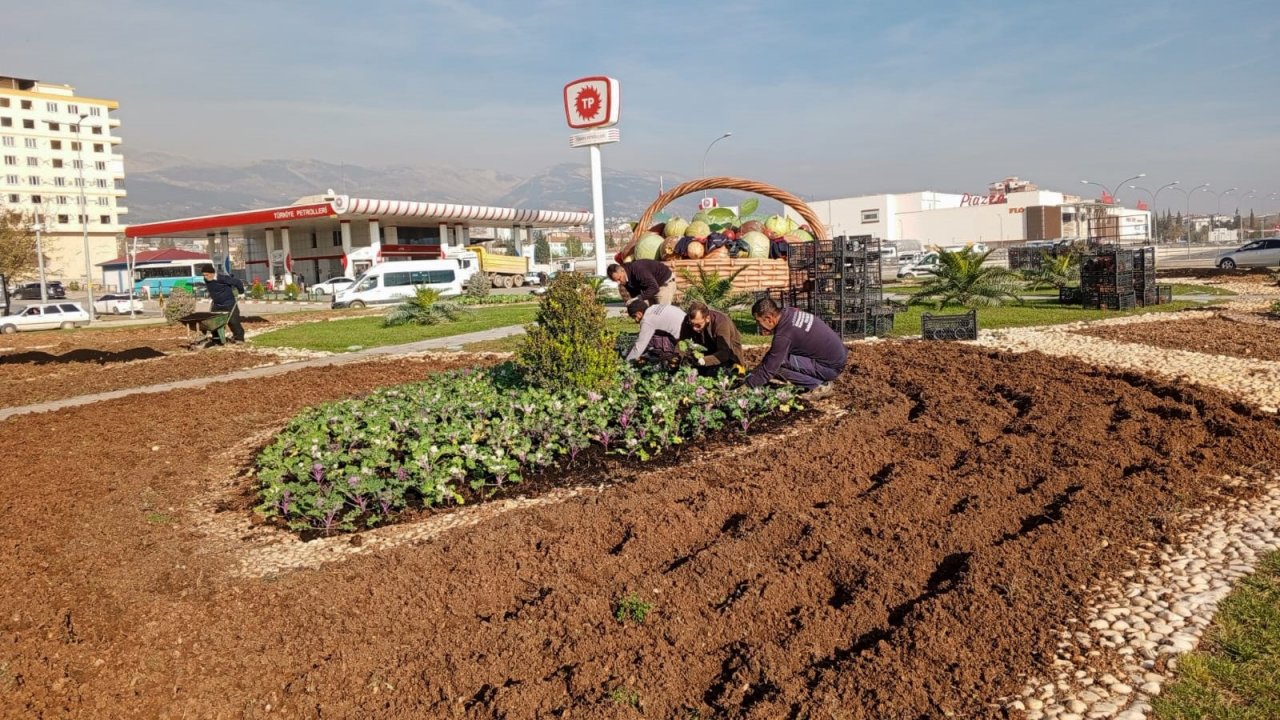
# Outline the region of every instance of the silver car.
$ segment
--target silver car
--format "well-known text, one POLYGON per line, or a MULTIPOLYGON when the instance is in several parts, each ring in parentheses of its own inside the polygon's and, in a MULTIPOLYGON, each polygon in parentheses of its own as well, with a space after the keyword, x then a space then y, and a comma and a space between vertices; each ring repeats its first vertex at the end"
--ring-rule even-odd
POLYGON ((1240 267, 1263 267, 1280 266, 1280 238, 1263 238, 1248 243, 1235 250, 1230 251, 1220 256, 1216 262, 1217 267, 1228 270, 1240 267))

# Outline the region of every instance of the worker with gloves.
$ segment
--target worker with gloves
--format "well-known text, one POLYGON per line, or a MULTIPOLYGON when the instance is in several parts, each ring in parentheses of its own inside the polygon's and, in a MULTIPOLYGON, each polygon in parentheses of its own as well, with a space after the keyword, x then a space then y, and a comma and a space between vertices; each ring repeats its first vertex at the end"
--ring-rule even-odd
POLYGON ((204 283, 211 301, 211 312, 230 312, 230 317, 226 325, 231 329, 233 343, 243 343, 245 339, 244 329, 240 321, 240 315, 236 295, 237 289, 241 294, 245 293, 245 287, 240 279, 231 275, 219 274, 212 265, 207 265, 202 272, 204 283))
POLYGON ((632 301, 626 308, 628 315, 640 326, 638 338, 624 358, 629 362, 640 360, 659 362, 668 361, 677 356, 677 342, 686 314, 677 306, 660 304, 651 306, 646 301, 638 299, 632 301))
POLYGON ((818 317, 794 307, 781 308, 771 298, 762 298, 753 305, 752 313, 762 333, 772 335, 771 345, 761 363, 749 375, 746 382, 749 387, 758 387, 767 383, 776 376, 799 386, 814 398, 831 392, 833 381, 845 367, 848 351, 838 334, 818 317))
POLYGON ((740 332, 732 320, 727 314, 711 308, 703 302, 692 302, 688 306, 679 337, 683 341, 689 341, 705 348, 705 353, 692 361, 701 374, 710 374, 739 367, 743 364, 743 352, 740 332))

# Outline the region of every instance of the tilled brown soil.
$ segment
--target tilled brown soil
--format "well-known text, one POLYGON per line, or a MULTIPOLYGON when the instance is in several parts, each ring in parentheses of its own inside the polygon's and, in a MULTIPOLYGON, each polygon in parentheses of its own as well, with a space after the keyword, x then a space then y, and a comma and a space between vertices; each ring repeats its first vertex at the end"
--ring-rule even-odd
POLYGON ((1280 321, 1269 319, 1260 313, 1247 314, 1226 314, 1207 319, 1172 322, 1155 322, 1093 327, 1077 333, 1119 342, 1137 343, 1172 349, 1271 361, 1280 361, 1280 321))
POLYGON ((240 470, 226 461, 244 434, 278 426, 303 405, 421 376, 428 364, 409 360, 304 371, 266 380, 223 383, 201 392, 130 398, 0 423, 0 448, 11 461, 0 468, 0 549, 8 560, 0 570, 0 717, 593 717, 906 718, 994 716, 988 705, 1052 659, 1055 626, 1079 607, 1083 587, 1104 573, 1127 567, 1127 549, 1168 536, 1177 510, 1211 501, 1220 473, 1272 457, 1280 426, 1220 396, 1035 355, 1014 356, 947 344, 883 343, 857 346, 824 415, 786 433, 743 441, 740 457, 630 474, 623 484, 553 505, 515 511, 431 541, 259 580, 230 579, 227 557, 201 551, 210 543, 193 529, 191 499, 240 470), (615 601, 629 593, 653 604, 643 624, 618 624, 615 601), (94 433, 95 418, 127 419, 94 433))

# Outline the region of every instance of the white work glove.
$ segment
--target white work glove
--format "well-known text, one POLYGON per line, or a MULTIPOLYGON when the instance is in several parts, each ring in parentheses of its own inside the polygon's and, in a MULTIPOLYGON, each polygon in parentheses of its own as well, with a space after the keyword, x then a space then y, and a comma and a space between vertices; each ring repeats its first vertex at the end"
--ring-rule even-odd
POLYGON ((705 366, 705 357, 698 357, 696 362, 698 366, 705 366))

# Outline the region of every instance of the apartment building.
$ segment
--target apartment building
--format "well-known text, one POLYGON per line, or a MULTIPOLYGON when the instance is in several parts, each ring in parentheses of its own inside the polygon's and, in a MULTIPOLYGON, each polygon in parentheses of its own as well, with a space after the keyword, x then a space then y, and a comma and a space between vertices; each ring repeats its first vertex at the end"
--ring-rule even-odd
POLYGON ((119 108, 117 101, 77 96, 72 86, 0 75, 0 207, 21 211, 42 227, 42 242, 47 261, 47 278, 82 282, 86 279, 85 240, 87 234, 91 265, 116 256, 116 241, 123 229, 124 170, 119 137, 112 133, 121 123, 110 114, 119 108))

